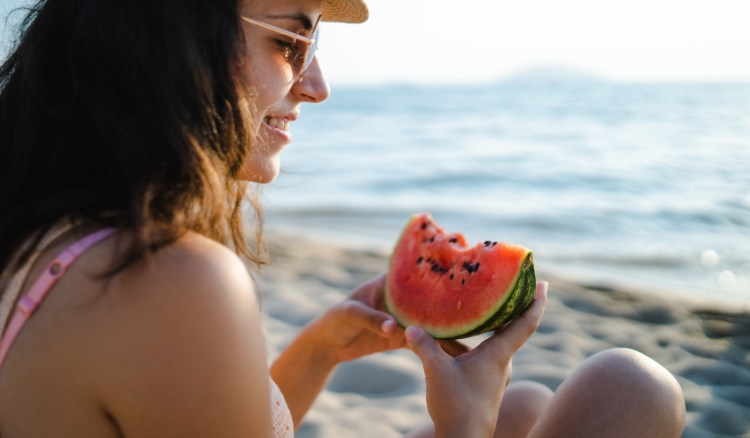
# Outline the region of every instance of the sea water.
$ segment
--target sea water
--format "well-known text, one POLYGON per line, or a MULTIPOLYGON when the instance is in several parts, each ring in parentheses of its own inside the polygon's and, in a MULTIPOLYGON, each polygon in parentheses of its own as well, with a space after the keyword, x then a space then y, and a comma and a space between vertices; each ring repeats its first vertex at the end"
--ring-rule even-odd
POLYGON ((411 214, 428 210, 447 231, 462 231, 470 241, 497 240, 523 244, 533 250, 538 267, 603 283, 629 284, 638 288, 750 303, 750 84, 621 84, 592 81, 513 81, 481 86, 389 86, 335 89, 327 102, 302 106, 302 117, 291 125, 295 140, 281 156, 284 172, 264 194, 269 226, 391 246, 411 214))

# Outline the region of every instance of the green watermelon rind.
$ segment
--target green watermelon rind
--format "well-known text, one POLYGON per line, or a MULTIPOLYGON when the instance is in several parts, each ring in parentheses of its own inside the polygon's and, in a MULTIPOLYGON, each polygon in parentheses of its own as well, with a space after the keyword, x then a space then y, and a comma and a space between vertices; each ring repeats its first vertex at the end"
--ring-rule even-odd
POLYGON ((506 294, 506 298, 500 305, 497 311, 487 320, 477 328, 465 334, 461 334, 451 338, 456 339, 466 338, 491 331, 515 319, 523 313, 531 304, 534 300, 536 289, 536 279, 534 267, 533 255, 530 251, 523 263, 518 276, 511 292, 506 294))
MULTIPOLYGON (((435 339, 462 339, 491 331, 517 318, 533 302, 536 291, 536 280, 533 257, 533 253, 529 252, 524 260, 513 284, 504 294, 504 299, 486 313, 487 318, 478 318, 478 322, 470 326, 443 332, 434 329, 421 327, 435 339)), ((387 312, 396 318, 397 322, 403 329, 407 327, 397 315, 390 304, 386 281, 384 293, 384 302, 387 312)), ((403 229, 401 238, 417 216, 413 215, 411 219, 403 229)))

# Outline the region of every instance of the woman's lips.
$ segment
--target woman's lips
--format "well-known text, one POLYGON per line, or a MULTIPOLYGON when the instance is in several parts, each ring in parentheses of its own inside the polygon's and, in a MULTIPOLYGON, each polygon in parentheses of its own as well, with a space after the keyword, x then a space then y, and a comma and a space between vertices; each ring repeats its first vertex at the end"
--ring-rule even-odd
POLYGON ((285 142, 287 143, 291 142, 292 136, 289 130, 290 124, 292 120, 290 118, 278 117, 265 117, 263 120, 264 125, 273 133, 279 137, 285 142))

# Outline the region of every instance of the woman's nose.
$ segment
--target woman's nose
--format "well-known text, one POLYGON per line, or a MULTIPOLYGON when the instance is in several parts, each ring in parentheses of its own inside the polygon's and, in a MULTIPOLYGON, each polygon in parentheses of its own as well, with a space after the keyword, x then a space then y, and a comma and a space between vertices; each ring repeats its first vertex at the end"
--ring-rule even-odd
POLYGON ((292 88, 292 92, 298 96, 303 102, 319 103, 327 99, 330 94, 330 87, 324 76, 316 56, 300 80, 296 82, 292 88))

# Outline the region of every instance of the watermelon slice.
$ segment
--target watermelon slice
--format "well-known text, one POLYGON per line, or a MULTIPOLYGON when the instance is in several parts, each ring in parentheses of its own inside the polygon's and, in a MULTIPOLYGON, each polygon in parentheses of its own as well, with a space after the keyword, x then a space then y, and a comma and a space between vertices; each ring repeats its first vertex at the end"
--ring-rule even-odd
POLYGON ((450 339, 463 338, 490 331, 520 315, 533 301, 536 289, 536 283, 532 251, 522 246, 498 242, 486 241, 469 248, 463 235, 458 233, 447 233, 437 225, 429 213, 420 213, 413 216, 404 229, 391 257, 389 272, 385 288, 385 303, 388 312, 393 315, 402 327, 418 326, 437 339, 450 339))

